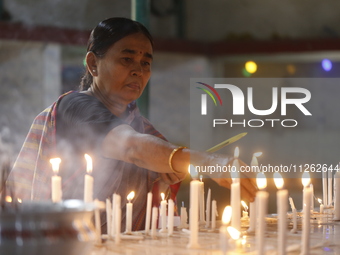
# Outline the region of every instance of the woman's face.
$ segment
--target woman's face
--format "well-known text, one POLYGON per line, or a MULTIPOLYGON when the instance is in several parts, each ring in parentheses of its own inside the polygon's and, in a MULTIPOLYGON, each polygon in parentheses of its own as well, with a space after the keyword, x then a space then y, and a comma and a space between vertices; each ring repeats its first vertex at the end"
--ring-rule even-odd
POLYGON ((143 33, 137 33, 125 37, 111 46, 103 58, 97 58, 97 68, 96 73, 93 78, 94 84, 100 92, 100 94, 108 100, 113 102, 127 104, 140 97, 150 77, 151 73, 152 54, 153 52, 152 46, 148 38, 143 33))

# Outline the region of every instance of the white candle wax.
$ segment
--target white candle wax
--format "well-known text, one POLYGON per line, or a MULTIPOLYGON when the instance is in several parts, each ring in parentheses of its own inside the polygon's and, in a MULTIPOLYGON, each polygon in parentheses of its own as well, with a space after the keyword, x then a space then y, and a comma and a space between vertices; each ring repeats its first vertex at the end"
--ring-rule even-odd
POLYGON ((145 233, 148 234, 150 233, 150 224, 151 218, 152 202, 152 196, 153 198, 152 192, 149 192, 147 195, 147 207, 146 212, 145 229, 145 233))
POLYGON ((94 183, 93 177, 88 174, 86 174, 85 177, 84 194, 84 201, 85 203, 89 203, 93 202, 93 181, 94 183))
POLYGON ((121 197, 120 195, 116 195, 115 198, 115 244, 119 244, 121 240, 121 235, 120 237, 121 229, 121 197))
POLYGON ((286 223, 287 208, 288 196, 288 191, 284 189, 285 190, 279 190, 277 193, 277 198, 278 218, 278 255, 282 255, 286 254, 286 238, 287 234, 286 223))
POLYGON ((95 213, 95 220, 96 236, 96 241, 97 243, 101 243, 101 226, 100 215, 100 211, 99 206, 100 208, 99 201, 97 199, 94 201, 96 206, 95 213))
POLYGON ((309 254, 310 238, 310 204, 311 194, 311 190, 309 187, 305 187, 303 191, 303 215, 302 230, 302 234, 301 255, 304 255, 309 254))
MULTIPOLYGON (((334 220, 340 220, 340 172, 336 172, 335 176, 334 177, 334 197, 334 220)), ((320 205, 320 209, 321 211, 321 207, 320 205)))
POLYGON ((182 206, 181 209, 180 222, 181 220, 180 224, 180 228, 186 228, 187 226, 187 222, 188 218, 187 211, 186 207, 182 206))
MULTIPOLYGON (((167 203, 165 200, 162 200, 160 206, 161 206, 160 211, 161 228, 160 232, 166 232, 166 227, 167 219, 166 215, 167 203)), ((164 197, 163 195, 162 197, 164 197)))
POLYGON ((168 202, 168 236, 172 236, 173 232, 174 224, 174 201, 171 199, 169 199, 168 202))
POLYGON ((326 205, 331 206, 333 200, 332 187, 333 189, 332 180, 332 171, 328 171, 328 196, 327 200, 328 204, 326 205))
POLYGON ((111 226, 110 235, 113 237, 115 234, 115 224, 116 218, 115 220, 116 214, 115 216, 116 212, 116 196, 118 196, 114 193, 112 196, 112 207, 111 218, 112 216, 111 221, 111 226))
POLYGON ((204 214, 205 209, 204 192, 204 183, 201 179, 200 183, 199 194, 199 212, 200 224, 204 224, 206 223, 205 220, 205 212, 204 214))
POLYGON ((84 201, 85 203, 89 203, 93 202, 93 178, 90 174, 92 171, 93 166, 92 165, 92 158, 87 154, 84 155, 87 163, 87 174, 85 175, 84 184, 84 201))
POLYGON ((311 201, 310 205, 311 205, 310 207, 312 214, 314 210, 314 189, 313 184, 310 184, 311 194, 311 201))
POLYGON ((210 217, 211 207, 211 190, 209 187, 208 191, 206 203, 206 228, 209 228, 210 224, 210 219, 211 221, 210 217))
POLYGON ((111 222, 112 218, 112 206, 111 202, 109 198, 107 198, 106 201, 106 211, 107 227, 107 234, 110 238, 111 235, 112 221, 111 222))
POLYGON ((61 201, 62 199, 61 179, 61 177, 56 175, 55 175, 51 177, 52 191, 52 201, 55 203, 57 203, 61 201))
POLYGON ((238 230, 240 230, 241 226, 241 213, 240 208, 241 204, 240 193, 240 183, 238 182, 233 182, 231 185, 231 201, 232 213, 231 226, 238 230))
POLYGON ((128 234, 130 234, 132 231, 132 218, 133 204, 130 202, 129 201, 126 205, 126 231, 124 231, 128 234))
POLYGON ((296 233, 297 231, 297 212, 296 208, 294 208, 292 209, 293 219, 293 227, 291 231, 292 233, 296 233))
POLYGON ((198 216, 199 203, 198 198, 200 183, 198 180, 192 180, 190 183, 190 216, 189 220, 190 232, 190 238, 188 246, 188 248, 198 248, 200 247, 198 243, 198 225, 199 221, 198 216))
POLYGON ((327 172, 322 172, 322 179, 323 195, 323 203, 324 205, 328 205, 328 201, 327 199, 328 195, 327 182, 328 178, 327 180, 327 172))
POLYGON ((258 223, 256 229, 256 239, 257 255, 261 255, 265 254, 264 249, 265 251, 265 229, 266 225, 265 221, 267 212, 267 203, 269 194, 265 191, 258 191, 256 195, 256 208, 257 212, 256 214, 258 221, 258 223))
POLYGON ((249 227, 247 231, 247 232, 252 233, 250 232, 255 232, 256 224, 256 201, 255 201, 251 203, 250 204, 249 208, 250 212, 249 227))
POLYGON ((212 219, 211 228, 213 230, 215 230, 216 226, 216 222, 217 210, 217 205, 216 200, 213 200, 212 203, 212 208, 211 213, 212 217, 211 221, 212 219))
POLYGON ((151 231, 151 237, 154 238, 156 237, 157 233, 156 231, 157 227, 158 213, 158 209, 157 207, 153 207, 152 210, 152 214, 151 231))

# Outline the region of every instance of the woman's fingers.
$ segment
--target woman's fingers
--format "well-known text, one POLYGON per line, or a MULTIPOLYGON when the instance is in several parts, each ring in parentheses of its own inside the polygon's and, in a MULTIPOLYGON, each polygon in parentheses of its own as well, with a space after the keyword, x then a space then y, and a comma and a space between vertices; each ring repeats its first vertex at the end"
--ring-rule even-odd
POLYGON ((166 173, 161 173, 160 175, 163 181, 168 184, 174 184, 179 182, 185 178, 186 174, 182 174, 166 173))

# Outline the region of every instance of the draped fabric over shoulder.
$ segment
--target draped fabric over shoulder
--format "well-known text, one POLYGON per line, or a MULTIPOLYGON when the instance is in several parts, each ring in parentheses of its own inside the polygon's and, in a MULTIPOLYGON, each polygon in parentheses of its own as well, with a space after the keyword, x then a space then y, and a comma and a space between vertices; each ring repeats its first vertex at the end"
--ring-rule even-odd
MULTIPOLYGON (((71 93, 71 91, 59 97, 56 102, 42 112, 35 118, 20 152, 8 179, 8 185, 14 185, 15 192, 16 196, 22 199, 41 200, 49 200, 51 197, 51 178, 53 173, 49 159, 55 157, 60 157, 62 161, 59 174, 62 178, 62 185, 63 199, 83 199, 84 187, 84 176, 86 172, 86 162, 84 156, 70 153, 67 149, 67 143, 72 143, 72 141, 60 141, 56 128, 57 114, 58 106, 63 98, 71 93)), ((125 223, 125 213, 126 197, 130 191, 135 191, 136 196, 133 201, 133 230, 139 230, 144 228, 147 192, 152 191, 154 194, 154 204, 158 204, 160 196, 158 189, 159 187, 159 177, 158 173, 144 169, 132 164, 117 160, 105 158, 100 155, 100 151, 94 146, 91 157, 93 157, 94 197, 104 201, 115 193, 122 195, 122 229, 124 229, 125 223)), ((129 115, 123 121, 134 128, 137 132, 153 135, 165 139, 153 126, 147 119, 140 115, 138 108, 133 102, 129 107, 129 115)), ((169 195, 174 201, 178 191, 180 183, 170 186, 169 195)), ((106 217, 100 217, 104 220, 106 217)))

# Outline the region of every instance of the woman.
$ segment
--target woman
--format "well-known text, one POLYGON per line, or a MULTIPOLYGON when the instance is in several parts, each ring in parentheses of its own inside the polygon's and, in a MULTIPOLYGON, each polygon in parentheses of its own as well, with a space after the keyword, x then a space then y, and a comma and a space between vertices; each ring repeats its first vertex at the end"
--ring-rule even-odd
MULTIPOLYGON (((34 122, 12 171, 10 179, 16 182, 17 195, 22 198, 39 199, 50 199, 50 180, 52 173, 48 160, 56 155, 62 159, 59 173, 63 179, 63 199, 74 198, 82 199, 84 183, 84 153, 90 154, 93 159, 94 192, 94 196, 102 201, 116 193, 125 198, 130 191, 135 191, 133 222, 133 230, 141 230, 144 226, 146 193, 153 190, 155 199, 159 197, 159 188, 163 182, 169 185, 173 199, 178 190, 180 181, 185 177, 190 162, 195 165, 228 165, 233 159, 224 155, 203 153, 176 146, 168 142, 139 112, 135 102, 141 95, 150 77, 153 54, 153 46, 152 37, 144 26, 137 22, 124 18, 112 18, 103 21, 93 30, 89 39, 86 60, 86 72, 81 85, 81 91, 68 93, 60 97, 54 104, 39 115, 34 122)), ((249 179, 241 178, 243 198, 253 201, 256 189, 249 179)), ((230 187, 230 178, 214 178, 216 182, 225 187, 230 187)), ((126 222, 123 215, 122 223, 126 222)), ((123 199, 122 204, 126 204, 123 199)))

